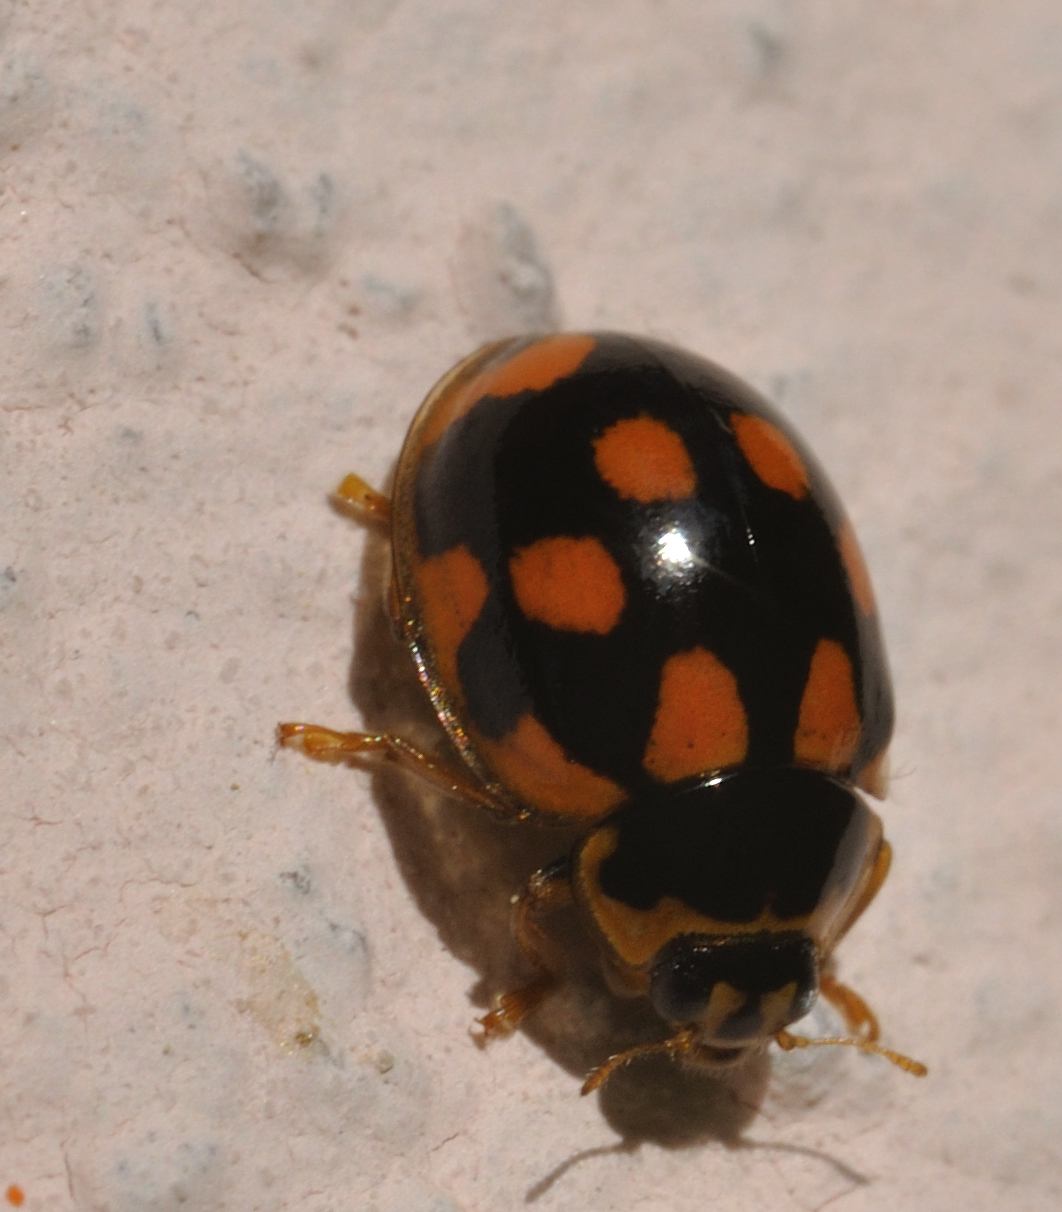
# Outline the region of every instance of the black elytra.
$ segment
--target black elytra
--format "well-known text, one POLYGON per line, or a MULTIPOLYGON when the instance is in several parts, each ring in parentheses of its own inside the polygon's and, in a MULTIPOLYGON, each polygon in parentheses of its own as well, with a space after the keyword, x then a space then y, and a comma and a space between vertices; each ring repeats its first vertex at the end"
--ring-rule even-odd
POLYGON ((485 394, 427 447, 410 450, 415 560, 423 561, 463 546, 484 571, 490 594, 458 651, 460 718, 485 739, 502 740, 526 713, 538 719, 568 758, 612 779, 635 798, 656 785, 642 763, 658 703, 661 671, 669 655, 698 647, 715 654, 734 676, 748 721, 747 768, 791 766, 799 712, 815 645, 826 636, 840 644, 851 664, 860 723, 858 746, 843 774, 858 772, 885 750, 894 724, 891 689, 876 617, 858 609, 837 546, 845 516, 833 490, 807 449, 760 396, 724 369, 656 341, 599 334, 579 367, 547 388, 498 397, 485 394), (524 616, 514 599, 508 566, 515 552, 551 536, 594 536, 620 568, 627 599, 620 621, 605 636, 562 630, 524 616), (656 418, 681 439, 693 465, 697 490, 685 499, 644 502, 621 498, 594 468, 594 441, 620 418, 656 418), (807 471, 810 489, 799 500, 765 484, 752 469, 732 433, 733 413, 764 418, 790 441, 807 471))

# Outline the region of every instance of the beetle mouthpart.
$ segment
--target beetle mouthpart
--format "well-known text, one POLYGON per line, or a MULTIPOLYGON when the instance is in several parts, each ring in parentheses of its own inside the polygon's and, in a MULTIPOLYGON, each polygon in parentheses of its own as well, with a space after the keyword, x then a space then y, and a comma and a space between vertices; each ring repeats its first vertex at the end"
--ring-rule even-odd
POLYGON ((865 1053, 880 1056, 911 1075, 919 1077, 927 1076, 928 1070, 926 1065, 905 1055, 867 1040, 856 1037, 833 1037, 811 1038, 794 1035, 782 1029, 773 1037, 781 1049, 785 1051, 816 1046, 852 1046, 865 1053))

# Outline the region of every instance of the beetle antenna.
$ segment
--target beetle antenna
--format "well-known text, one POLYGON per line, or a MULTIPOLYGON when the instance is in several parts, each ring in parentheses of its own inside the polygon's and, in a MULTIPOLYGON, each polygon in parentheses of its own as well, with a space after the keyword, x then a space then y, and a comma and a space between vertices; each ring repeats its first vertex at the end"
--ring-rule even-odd
POLYGON ((676 1035, 664 1040, 636 1046, 611 1056, 588 1074, 579 1093, 587 1095, 605 1084, 615 1071, 642 1057, 663 1053, 673 1057, 683 1056, 696 1048, 696 1036, 693 1028, 683 1028, 676 1035))
POLYGON ((927 1066, 920 1062, 900 1053, 867 1040, 854 1037, 833 1037, 811 1038, 791 1034, 783 1029, 775 1035, 775 1040, 783 1051, 816 1046, 852 1046, 865 1053, 881 1056, 906 1072, 919 1077, 925 1076, 928 1072, 927 1066))

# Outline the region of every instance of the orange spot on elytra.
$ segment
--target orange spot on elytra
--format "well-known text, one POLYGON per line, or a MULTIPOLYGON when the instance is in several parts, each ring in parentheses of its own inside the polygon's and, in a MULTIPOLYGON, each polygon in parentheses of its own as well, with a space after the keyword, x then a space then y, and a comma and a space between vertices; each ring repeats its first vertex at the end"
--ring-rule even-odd
POLYGON ((530 714, 524 714, 510 733, 498 741, 476 738, 476 747, 508 791, 528 806, 547 812, 578 817, 596 817, 614 808, 626 798, 624 790, 611 780, 570 759, 541 723, 530 714))
POLYGON ((431 645, 442 681, 452 690, 457 686, 457 653, 460 645, 476 621, 488 595, 488 582, 483 568, 466 547, 460 546, 425 561, 415 569, 420 594, 419 607, 425 631, 431 645))
POLYGON ((522 349, 500 365, 486 370, 478 380, 481 394, 504 397, 514 395, 524 391, 542 391, 576 371, 593 349, 597 341, 591 334, 563 333, 541 338, 522 349))
POLYGON ((812 658, 800 708, 793 753, 797 761, 833 772, 842 772, 850 767, 859 741, 861 722, 856 698, 852 664, 844 648, 835 640, 821 639, 817 645, 812 658))
POLYGON ((748 723, 734 675, 708 650, 698 647, 669 657, 663 666, 656 714, 642 764, 649 773, 662 781, 671 782, 688 776, 722 769, 740 763, 746 754, 748 738, 748 723))
POLYGON ((838 546, 854 598, 865 616, 873 614, 875 609, 875 601, 871 581, 854 529, 849 522, 845 520, 838 536, 838 546))
POLYGON ((510 397, 524 391, 543 391, 576 371, 596 345, 596 340, 591 334, 564 333, 543 337, 523 345, 506 358, 504 351, 513 343, 505 342, 494 356, 487 355, 483 368, 460 377, 450 386, 444 388, 425 422, 418 441, 425 448, 442 435, 449 426, 469 412, 485 397, 510 397))
POLYGON ((600 476, 622 497, 645 503, 660 500, 679 500, 691 496, 696 486, 695 472, 684 442, 676 432, 664 423, 646 416, 617 421, 594 441, 595 465, 600 476))
POLYGON ((754 473, 767 486, 786 493, 796 499, 802 498, 808 492, 808 480, 806 468, 790 442, 774 424, 760 417, 742 413, 732 413, 730 420, 736 440, 754 473))
POLYGON ((15 1207, 21 1207, 24 1203, 25 1198, 23 1190, 18 1185, 12 1184, 7 1187, 5 1194, 7 1200, 9 1204, 15 1207))
POLYGON ((526 617, 561 630, 607 635, 619 620, 627 599, 619 567, 597 538, 554 537, 541 540, 516 552, 510 561, 510 576, 517 603, 526 617))

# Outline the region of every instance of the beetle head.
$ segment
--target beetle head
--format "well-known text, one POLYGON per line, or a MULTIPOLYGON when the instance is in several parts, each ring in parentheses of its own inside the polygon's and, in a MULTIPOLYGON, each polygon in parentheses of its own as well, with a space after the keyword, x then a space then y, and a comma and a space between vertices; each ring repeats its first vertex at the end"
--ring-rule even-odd
POLYGON ((702 1042, 717 1048, 740 1050, 770 1038, 809 1011, 818 993, 818 956, 814 942, 801 931, 758 931, 723 935, 685 934, 672 939, 659 953, 651 971, 649 997, 660 1016, 673 1023, 697 1025, 702 1042))

